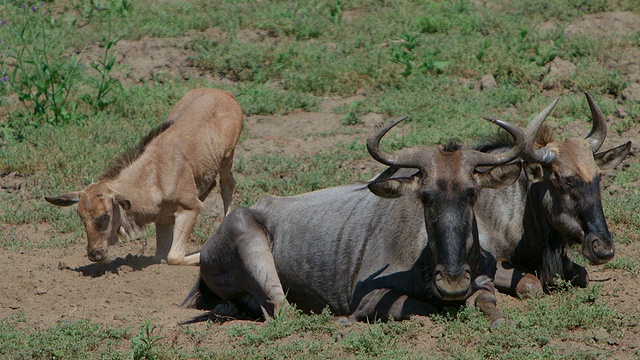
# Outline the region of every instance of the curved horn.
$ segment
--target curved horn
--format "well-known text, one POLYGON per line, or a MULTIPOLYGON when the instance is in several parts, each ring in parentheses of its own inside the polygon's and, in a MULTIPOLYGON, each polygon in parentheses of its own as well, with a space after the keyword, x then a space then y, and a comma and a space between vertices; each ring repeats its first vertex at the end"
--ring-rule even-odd
POLYGON ((590 132, 586 137, 594 153, 600 148, 606 137, 607 133, 607 128, 606 119, 600 108, 596 105, 591 96, 588 92, 585 92, 591 113, 593 122, 592 128, 590 132))
POLYGON ((402 121, 408 118, 408 116, 404 116, 389 123, 378 130, 375 135, 367 139, 367 149, 370 155, 377 161, 385 165, 398 167, 411 168, 421 168, 422 162, 414 158, 415 151, 414 151, 399 158, 385 153, 380 150, 379 145, 381 138, 392 128, 402 121))
POLYGON ((524 149, 526 144, 523 130, 517 126, 508 123, 501 120, 484 117, 482 118, 499 126, 508 132, 514 139, 516 143, 510 150, 502 153, 486 153, 475 150, 465 150, 465 156, 470 164, 474 166, 490 166, 504 164, 516 159, 524 149))
POLYGON ((543 123, 560 99, 558 96, 556 99, 531 121, 524 131, 525 135, 526 146, 525 149, 521 155, 524 160, 548 165, 554 162, 556 157, 555 153, 546 148, 535 149, 535 140, 540 129, 543 123))

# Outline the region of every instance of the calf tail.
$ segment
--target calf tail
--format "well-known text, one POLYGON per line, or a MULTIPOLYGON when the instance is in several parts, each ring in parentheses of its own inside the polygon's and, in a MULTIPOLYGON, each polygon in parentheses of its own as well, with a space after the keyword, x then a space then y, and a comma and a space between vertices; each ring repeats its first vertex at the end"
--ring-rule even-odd
POLYGON ((199 273, 197 280, 195 284, 187 296, 183 301, 180 307, 187 308, 191 308, 203 310, 211 310, 218 304, 223 300, 211 290, 206 284, 199 273))

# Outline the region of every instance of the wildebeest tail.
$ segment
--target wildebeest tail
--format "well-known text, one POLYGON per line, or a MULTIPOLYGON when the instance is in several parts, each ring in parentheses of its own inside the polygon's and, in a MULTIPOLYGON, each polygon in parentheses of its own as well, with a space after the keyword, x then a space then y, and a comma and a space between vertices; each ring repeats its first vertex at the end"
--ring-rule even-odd
POLYGON ((200 275, 198 275, 198 278, 195 284, 187 296, 182 303, 180 307, 189 308, 193 308, 203 310, 212 310, 222 299, 211 290, 205 283, 200 275))

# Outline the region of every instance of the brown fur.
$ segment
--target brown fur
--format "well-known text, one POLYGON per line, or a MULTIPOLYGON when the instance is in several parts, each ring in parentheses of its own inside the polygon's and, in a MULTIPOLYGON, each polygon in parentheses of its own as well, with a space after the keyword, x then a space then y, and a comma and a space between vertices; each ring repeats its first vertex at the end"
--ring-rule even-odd
POLYGON ((102 261, 106 259, 108 245, 116 242, 119 236, 135 236, 139 229, 149 223, 155 223, 157 244, 155 257, 159 260, 165 260, 170 264, 195 264, 199 262, 199 253, 186 256, 186 248, 203 202, 216 184, 216 178, 219 174, 225 216, 229 209, 235 187, 235 182, 231 173, 234 151, 242 127, 243 113, 233 94, 225 91, 203 88, 190 91, 178 102, 166 121, 148 134, 137 146, 119 156, 105 171, 97 182, 82 190, 45 199, 58 206, 69 206, 79 202, 78 213, 84 223, 88 241, 87 249, 89 258, 93 261, 102 261))
POLYGON ((122 170, 134 162, 144 151, 147 145, 154 139, 166 130, 172 125, 172 121, 168 120, 159 125, 148 133, 136 146, 121 154, 116 159, 112 161, 110 165, 97 180, 107 180, 115 178, 122 170))
POLYGON ((555 138, 552 129, 548 126, 543 124, 537 134, 535 141, 535 148, 539 149, 555 141, 555 138))

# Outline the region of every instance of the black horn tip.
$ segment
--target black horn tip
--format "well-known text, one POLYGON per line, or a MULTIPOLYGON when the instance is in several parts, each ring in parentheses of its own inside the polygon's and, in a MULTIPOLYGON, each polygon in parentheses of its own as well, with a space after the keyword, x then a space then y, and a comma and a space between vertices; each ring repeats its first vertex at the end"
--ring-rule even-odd
POLYGON ((502 121, 502 120, 494 118, 483 116, 483 119, 495 124, 499 124, 497 123, 502 121))

